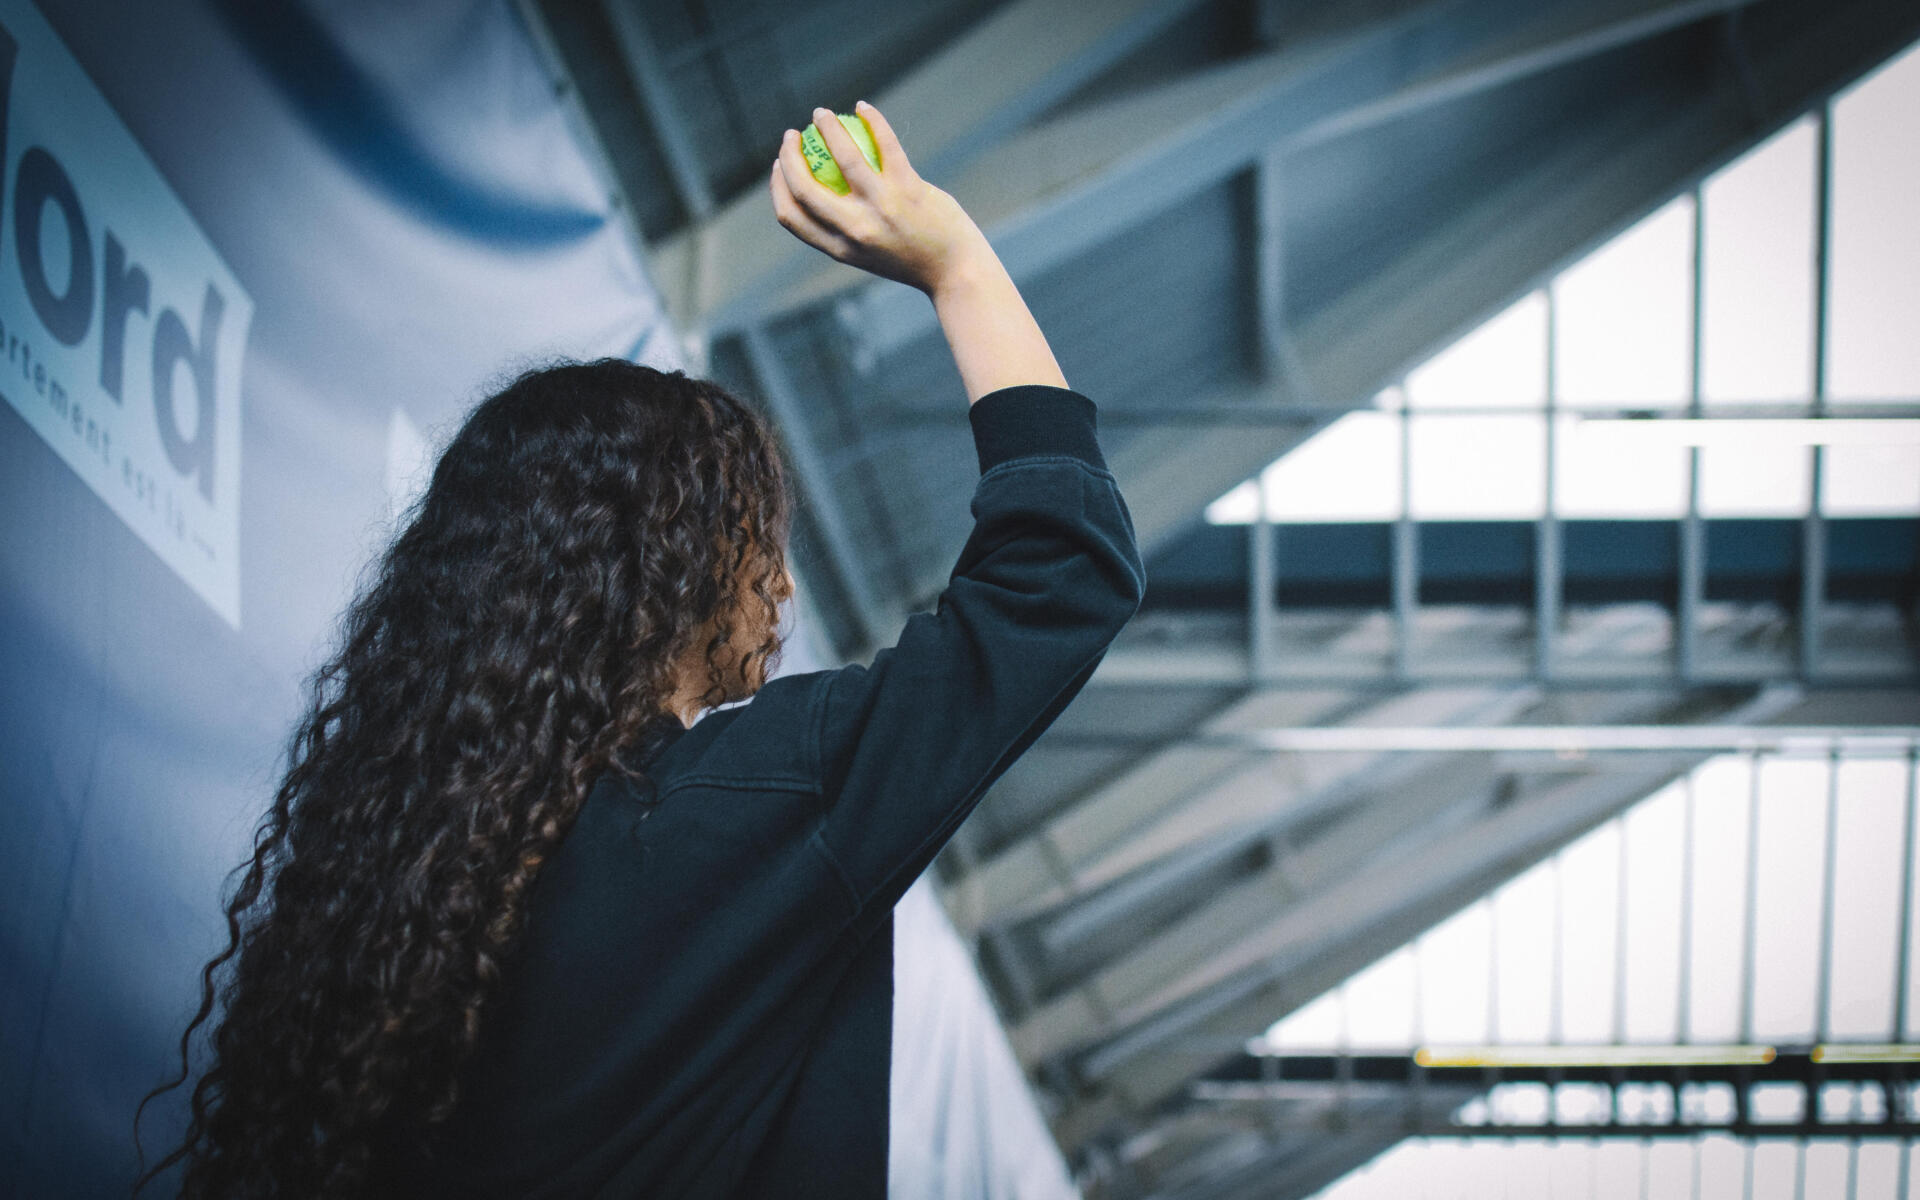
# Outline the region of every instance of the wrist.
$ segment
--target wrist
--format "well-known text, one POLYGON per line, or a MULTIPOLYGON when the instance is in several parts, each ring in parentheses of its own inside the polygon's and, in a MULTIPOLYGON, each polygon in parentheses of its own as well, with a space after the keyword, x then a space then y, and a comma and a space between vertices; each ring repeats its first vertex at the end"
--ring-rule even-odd
POLYGON ((945 256, 934 273, 930 274, 922 289, 938 309, 945 305, 991 288, 1007 280, 1005 268, 983 236, 976 236, 945 256))

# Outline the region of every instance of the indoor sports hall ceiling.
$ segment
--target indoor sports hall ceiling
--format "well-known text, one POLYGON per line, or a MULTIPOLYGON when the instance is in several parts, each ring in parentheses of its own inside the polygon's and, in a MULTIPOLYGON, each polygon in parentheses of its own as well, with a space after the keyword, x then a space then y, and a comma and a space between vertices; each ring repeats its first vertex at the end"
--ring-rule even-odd
POLYGON ((1391 731, 1440 727, 1889 723, 1916 719, 1911 630, 1873 606, 1913 585, 1911 535, 1833 586, 1824 644, 1849 659, 1744 654, 1789 623, 1796 559, 1694 580, 1719 602, 1691 615, 1682 672, 1668 613, 1678 562, 1654 568, 1533 526, 1429 531, 1417 622, 1385 527, 1280 536, 1277 564, 1250 547, 1243 527, 1206 525, 1201 509, 1546 279, 1920 37, 1920 7, 1874 0, 1302 0, 1022 0, 789 6, 763 0, 529 0, 525 9, 565 67, 696 362, 766 405, 798 471, 797 569, 839 654, 862 660, 940 593, 965 534, 975 469, 962 390, 924 297, 824 260, 775 224, 763 188, 782 130, 866 97, 887 113, 922 174, 956 194, 1000 249, 1075 386, 1099 403, 1102 439, 1149 559, 1149 600, 1076 703, 993 790, 939 863, 949 910, 975 947, 1014 1044, 1089 1195, 1303 1195, 1380 1149, 1379 1134, 1331 1138, 1303 1128, 1248 1127, 1191 1102, 1191 1084, 1280 1017, 1675 777, 1703 756, 1678 752, 1612 767, 1492 751, 1408 753, 1391 731), (1386 729, 1382 746, 1296 756, 1257 745, 1259 730, 1386 729), (1281 630, 1248 618, 1254 582, 1279 599, 1281 630), (1570 589, 1542 610, 1539 561, 1570 589))

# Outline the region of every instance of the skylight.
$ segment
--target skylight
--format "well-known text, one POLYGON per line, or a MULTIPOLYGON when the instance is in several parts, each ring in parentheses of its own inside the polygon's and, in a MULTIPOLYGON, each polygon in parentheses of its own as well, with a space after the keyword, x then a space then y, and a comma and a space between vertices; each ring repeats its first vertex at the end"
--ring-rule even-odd
MULTIPOLYGON (((1554 394, 1554 511, 1563 518, 1676 519, 1685 513, 1688 450, 1586 435, 1579 414, 1685 413, 1692 388, 1694 195, 1683 193, 1415 369, 1361 410, 1342 417, 1263 471, 1271 521, 1302 523, 1394 520, 1532 520, 1546 512, 1548 375, 1554 394), (1403 482, 1403 444, 1412 451, 1403 482)), ((1912 207, 1920 175, 1920 50, 1911 49, 1834 101, 1825 392, 1836 416, 1920 401, 1920 225, 1912 207)), ((1817 124, 1812 115, 1791 125, 1702 184, 1700 396, 1707 415, 1732 415, 1758 404, 1807 406, 1815 393, 1817 124)), ((1804 447, 1727 444, 1702 449, 1701 514, 1708 517, 1798 517, 1809 509, 1812 454, 1804 447)), ((1831 517, 1920 516, 1920 446, 1909 439, 1884 445, 1843 445, 1827 448, 1822 508, 1831 517)), ((1247 523, 1255 517, 1259 483, 1249 479, 1206 507, 1211 524, 1247 523)))

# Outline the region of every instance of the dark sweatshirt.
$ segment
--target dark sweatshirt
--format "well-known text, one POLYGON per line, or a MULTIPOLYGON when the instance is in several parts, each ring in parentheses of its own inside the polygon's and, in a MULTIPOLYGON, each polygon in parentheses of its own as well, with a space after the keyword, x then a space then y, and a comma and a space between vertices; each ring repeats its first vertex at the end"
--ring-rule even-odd
POLYGON ((862 665, 772 679, 747 704, 709 712, 689 730, 665 717, 648 730, 647 788, 603 777, 531 892, 523 943, 506 967, 452 1119, 396 1172, 399 1191, 411 1195, 558 1197, 885 1196, 887 1176, 893 907, 987 790, 1076 696, 1142 598, 1146 581, 1129 514, 1096 443, 1094 403, 1067 389, 1024 385, 983 396, 968 413, 982 472, 971 502, 975 524, 933 612, 912 614, 897 643, 862 665))

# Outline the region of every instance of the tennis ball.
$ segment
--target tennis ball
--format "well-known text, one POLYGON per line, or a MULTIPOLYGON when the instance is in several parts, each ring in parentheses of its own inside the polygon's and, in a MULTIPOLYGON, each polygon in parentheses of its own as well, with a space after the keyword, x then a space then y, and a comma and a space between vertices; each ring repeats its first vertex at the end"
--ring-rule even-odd
MULTIPOLYGON (((836 193, 842 195, 849 194, 851 189, 825 141, 815 124, 809 123, 801 135, 803 155, 813 176, 836 193)), ((866 121, 857 114, 836 114, 837 118, 854 140, 873 169, 877 171, 881 169, 878 150, 866 121)))

